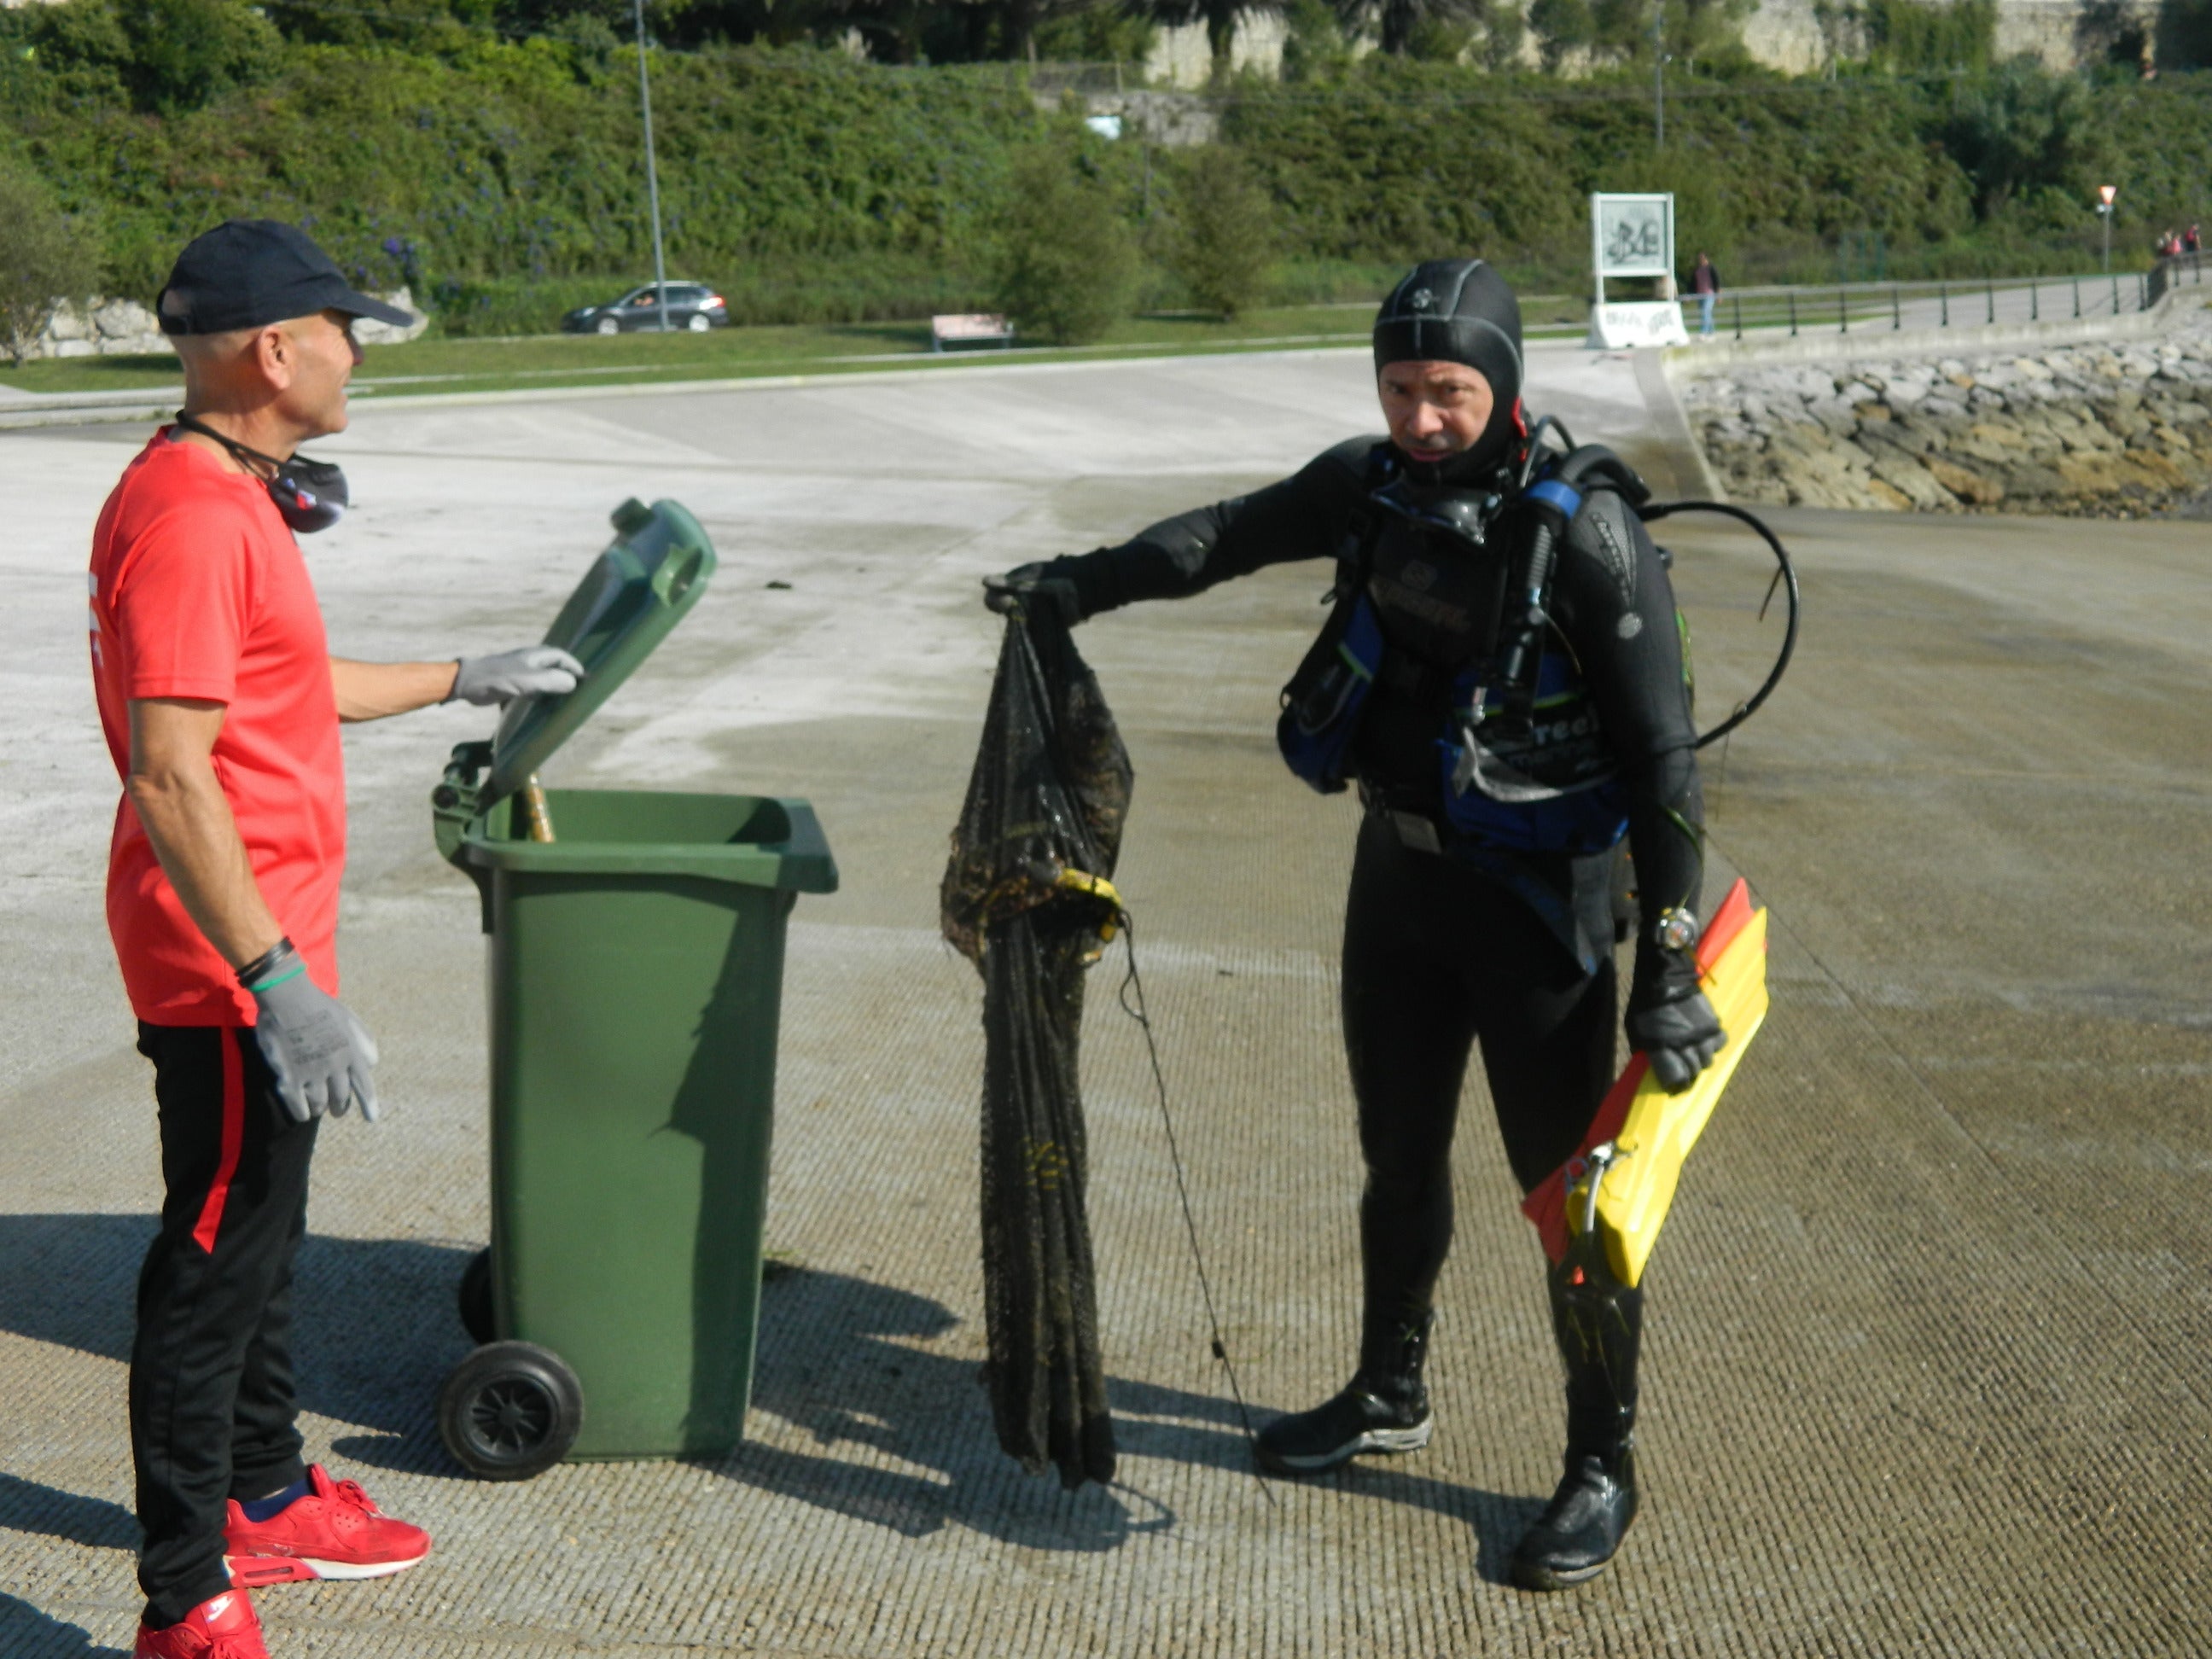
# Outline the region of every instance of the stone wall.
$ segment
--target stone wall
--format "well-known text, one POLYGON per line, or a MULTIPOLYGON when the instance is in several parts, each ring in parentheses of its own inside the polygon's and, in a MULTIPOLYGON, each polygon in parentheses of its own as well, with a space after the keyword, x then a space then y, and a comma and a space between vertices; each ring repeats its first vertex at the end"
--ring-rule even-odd
POLYGON ((1803 75, 1826 68, 1832 52, 1812 0, 1762 0, 1742 26, 1742 39, 1747 52, 1758 64, 1792 75, 1803 75))
MULTIPOLYGON (((1144 67, 1145 79, 1152 86, 1191 90, 1206 87, 1212 73, 1212 57, 1209 31, 1203 21, 1157 27, 1144 67)), ((1250 71, 1270 80, 1279 76, 1287 28, 1281 14, 1246 11, 1238 15, 1231 35, 1229 68, 1233 74, 1250 71)))
MULTIPOLYGON (((1867 46, 1864 30, 1850 5, 1822 4, 1822 0, 1761 0, 1743 27, 1743 41, 1749 54, 1757 63, 1792 75, 1824 70, 1838 48, 1846 58, 1863 55, 1867 46)), ((2076 29, 2085 9, 2084 0, 1997 0, 1994 47, 2000 62, 2021 55, 2035 56, 2051 70, 2064 71, 2081 66, 2081 41, 2076 29)), ((2156 8, 2152 0, 2122 0, 2123 9, 2151 32, 2156 8)))
MULTIPOLYGON (((167 355, 173 348, 161 332, 152 311, 137 301, 125 299, 95 299, 82 308, 73 302, 63 302, 26 356, 31 359, 125 355, 167 355)), ((415 324, 404 330, 365 319, 356 323, 356 336, 364 345, 414 339, 428 327, 428 320, 414 306, 410 291, 404 288, 392 295, 378 296, 416 315, 415 324)))
POLYGON ((2174 312, 2160 332, 2129 341, 1833 363, 1733 364, 1716 374, 1682 379, 1677 386, 1686 414, 1722 489, 1740 501, 1893 511, 2008 512, 2127 517, 2169 509, 2197 498, 2212 482, 2212 314, 2195 307, 2174 312))
MULTIPOLYGON (((1789 75, 1825 71, 1839 46, 1846 57, 1863 55, 1867 43, 1848 3, 1835 6, 1820 0, 1759 0, 1741 28, 1744 46, 1754 62, 1789 75)), ((1995 47, 2000 60, 2028 54, 2062 72, 2080 67, 2081 52, 2076 29, 2086 0, 1997 0, 1995 47)), ((1208 32, 1203 22, 1157 28, 1144 69, 1144 79, 1152 86, 1195 92, 1208 87, 1212 68, 1208 32)), ((1287 29, 1279 14, 1245 13, 1238 18, 1231 44, 1231 70, 1273 78, 1279 74, 1287 29)), ((2121 0, 2124 8, 2148 25, 2156 9, 2152 0, 2121 0)), ((1599 65, 1586 53, 1571 53, 1565 63, 1569 74, 1587 73, 1599 65)), ((1522 67, 1534 69, 1540 61, 1533 33, 1523 43, 1522 67)), ((1354 50, 1373 50, 1375 28, 1371 21, 1354 50)))

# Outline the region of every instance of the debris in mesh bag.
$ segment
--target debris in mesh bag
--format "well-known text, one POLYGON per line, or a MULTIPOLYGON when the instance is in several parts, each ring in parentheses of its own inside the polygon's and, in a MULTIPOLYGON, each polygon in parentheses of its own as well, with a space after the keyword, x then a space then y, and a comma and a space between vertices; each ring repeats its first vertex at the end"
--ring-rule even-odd
POLYGON ((941 891, 944 936, 977 964, 984 982, 985 1064, 981 1142, 981 1221, 988 1355, 985 1373, 1000 1445, 1033 1474, 1054 1465, 1065 1486, 1112 1480, 1116 1458, 1097 1328, 1095 1275, 1085 1204, 1087 1163, 1078 1066, 1085 973, 1115 933, 1121 906, 1110 884, 1133 783, 1132 767, 1097 684, 1056 613, 1010 616, 984 730, 941 891))

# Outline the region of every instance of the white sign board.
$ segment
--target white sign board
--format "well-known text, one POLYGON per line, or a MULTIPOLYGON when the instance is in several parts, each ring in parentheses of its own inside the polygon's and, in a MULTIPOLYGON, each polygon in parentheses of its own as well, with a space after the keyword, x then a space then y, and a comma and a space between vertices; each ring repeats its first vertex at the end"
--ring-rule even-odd
POLYGON ((1594 268, 1602 295, 1602 281, 1607 277, 1655 277, 1672 274, 1674 265, 1674 198, 1671 194, 1595 194, 1591 196, 1594 268))
POLYGON ((1590 198, 1595 289, 1588 346, 1610 349, 1689 343, 1678 305, 1671 298, 1626 303, 1607 301, 1606 278, 1659 278, 1661 295, 1672 296, 1674 259, 1674 198, 1667 193, 1613 194, 1593 192, 1590 198))
POLYGON ((1592 307, 1590 334, 1585 343, 1591 348, 1616 350, 1690 343, 1678 301, 1600 302, 1592 307))

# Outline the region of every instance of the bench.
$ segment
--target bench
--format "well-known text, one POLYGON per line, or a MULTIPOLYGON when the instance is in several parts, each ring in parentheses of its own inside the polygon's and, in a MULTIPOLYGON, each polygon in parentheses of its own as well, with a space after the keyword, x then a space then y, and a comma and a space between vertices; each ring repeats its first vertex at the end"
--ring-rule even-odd
POLYGON ((1002 349, 1010 348, 1015 333, 1004 315, 994 313, 966 313, 934 315, 931 320, 932 351, 942 352, 957 344, 996 342, 1002 349))

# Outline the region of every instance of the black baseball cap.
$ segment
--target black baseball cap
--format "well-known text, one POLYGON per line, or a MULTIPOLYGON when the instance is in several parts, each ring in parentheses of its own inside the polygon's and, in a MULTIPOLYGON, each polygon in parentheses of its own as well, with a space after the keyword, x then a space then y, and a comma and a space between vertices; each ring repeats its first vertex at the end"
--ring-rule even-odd
POLYGON ((404 328, 416 320, 410 313, 361 294, 348 283, 334 262, 299 228, 271 219, 233 219, 197 237, 180 253, 156 304, 161 331, 172 337, 223 333, 334 310, 404 328))

